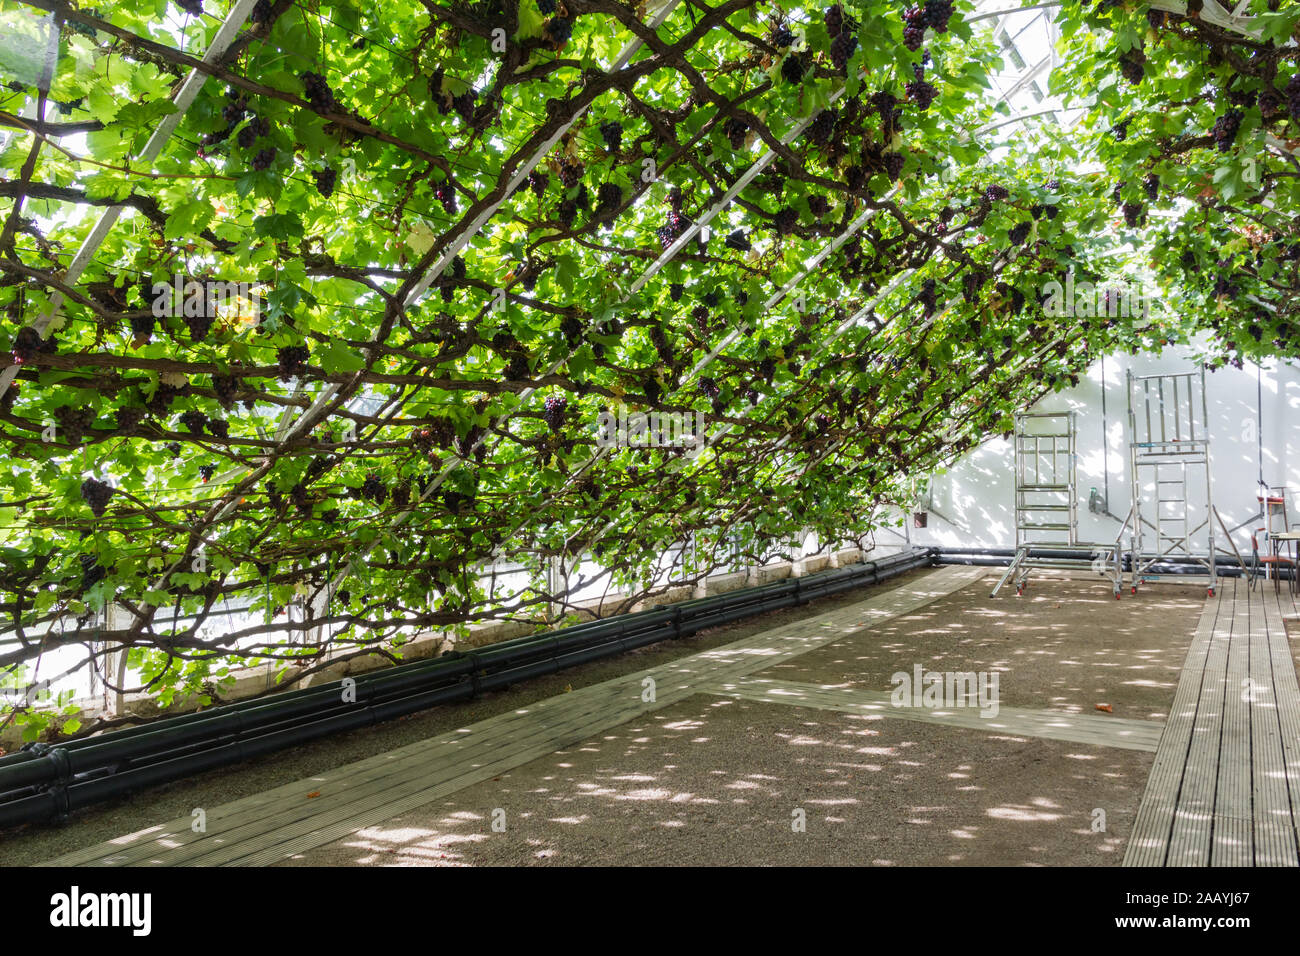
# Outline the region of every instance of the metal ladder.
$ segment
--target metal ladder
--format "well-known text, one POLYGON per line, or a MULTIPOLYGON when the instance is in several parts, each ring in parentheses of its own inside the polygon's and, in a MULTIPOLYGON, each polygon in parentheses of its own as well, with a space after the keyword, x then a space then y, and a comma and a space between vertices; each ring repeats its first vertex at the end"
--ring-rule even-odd
POLYGON ((1032 568, 1091 569, 1110 576, 1117 598, 1122 588, 1121 550, 1118 544, 1090 545, 1079 543, 1078 530, 1076 412, 1018 413, 1015 418, 1014 438, 1015 518, 1016 554, 990 594, 994 597, 1007 582, 1014 580, 1017 594, 1022 594, 1032 568), (1092 557, 1082 558, 1075 554, 1081 550, 1090 550, 1092 557))
POLYGON ((1161 577, 1150 569, 1169 557, 1185 557, 1205 567, 1208 575, 1207 592, 1213 596, 1217 583, 1214 522, 1219 519, 1212 500, 1207 409, 1204 366, 1193 372, 1136 376, 1130 370, 1127 375, 1130 475, 1133 502, 1120 534, 1130 532, 1130 583, 1133 594, 1141 583, 1161 577), (1191 480, 1202 473, 1204 477, 1204 503, 1191 501, 1191 480), (1205 556, 1194 551, 1194 538, 1204 529, 1207 548, 1205 556), (1154 489, 1149 501, 1144 494, 1145 487, 1154 489))

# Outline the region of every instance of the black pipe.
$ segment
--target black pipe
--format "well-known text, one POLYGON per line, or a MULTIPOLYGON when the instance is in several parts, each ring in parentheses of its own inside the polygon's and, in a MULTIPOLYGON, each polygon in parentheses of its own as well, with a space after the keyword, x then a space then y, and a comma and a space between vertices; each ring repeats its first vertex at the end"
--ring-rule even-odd
POLYGON ((468 699, 490 690, 653 643, 888 578, 932 564, 933 550, 917 550, 872 562, 580 624, 557 631, 513 639, 481 649, 398 666, 355 678, 356 702, 342 701, 342 681, 160 720, 150 724, 58 745, 35 745, 0 761, 0 827, 65 816, 75 810, 144 787, 180 778, 322 737, 366 726, 443 703, 468 699))
MULTIPOLYGON (((947 548, 934 548, 936 565, 1007 566, 1017 553, 1013 548, 947 548)), ((1169 556, 1149 568, 1150 576, 1207 574, 1204 559, 1169 556)), ((1075 560, 1093 560, 1097 553, 1084 549, 1031 549, 1030 557, 1059 557, 1075 560)), ((1215 555, 1216 576, 1242 577, 1242 567, 1234 556, 1215 555)), ((1121 567, 1126 573, 1131 571, 1131 556, 1127 550, 1121 553, 1121 567)), ((1289 569, 1275 569, 1284 580, 1289 579, 1293 572, 1289 569)))

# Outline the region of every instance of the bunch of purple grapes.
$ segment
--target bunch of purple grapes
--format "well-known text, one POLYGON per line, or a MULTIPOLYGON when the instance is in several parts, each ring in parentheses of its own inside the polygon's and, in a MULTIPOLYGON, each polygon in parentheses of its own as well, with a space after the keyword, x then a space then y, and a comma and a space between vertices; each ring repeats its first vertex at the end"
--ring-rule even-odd
POLYGON ((550 396, 545 399, 542 415, 544 420, 553 432, 558 433, 562 428, 568 404, 566 398, 562 396, 550 396))
POLYGON ((1244 117, 1244 111, 1233 109, 1225 112, 1222 116, 1218 117, 1211 131, 1211 136, 1219 150, 1226 153, 1231 150, 1238 134, 1244 117))
POLYGON ((332 194, 336 185, 337 175, 337 171, 332 167, 327 166, 325 169, 318 171, 313 170, 311 174, 318 192, 323 198, 329 198, 332 194))
POLYGON ((307 364, 310 354, 309 348, 303 344, 296 346, 285 346, 277 349, 277 360, 280 379, 286 382, 305 373, 307 369, 307 364))
POLYGON ((116 490, 112 486, 93 477, 84 480, 81 486, 81 496, 90 508, 95 517, 102 517, 109 501, 116 490))
POLYGON ((335 97, 324 76, 317 73, 308 71, 301 74, 301 78, 311 106, 314 111, 323 115, 334 110, 337 105, 335 97))

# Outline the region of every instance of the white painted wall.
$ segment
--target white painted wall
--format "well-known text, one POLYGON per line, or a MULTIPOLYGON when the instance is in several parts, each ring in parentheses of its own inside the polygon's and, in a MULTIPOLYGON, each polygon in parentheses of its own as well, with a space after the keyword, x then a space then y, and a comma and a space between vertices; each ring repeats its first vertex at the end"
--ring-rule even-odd
MULTIPOLYGON (((1261 369, 1248 363, 1243 370, 1227 367, 1205 375, 1211 445, 1211 478, 1215 504, 1230 530, 1260 511, 1256 496, 1260 473, 1268 485, 1288 485, 1288 521, 1300 525, 1300 369, 1277 363, 1261 369), (1262 462, 1258 438, 1263 435, 1262 462)), ((1127 435, 1126 369, 1137 375, 1192 371, 1191 350, 1170 348, 1159 354, 1111 355, 1091 368, 1076 388, 1045 397, 1033 410, 1046 412, 1072 410, 1077 412, 1077 474, 1079 501, 1079 540, 1086 542, 1113 542, 1131 503, 1127 435), (1116 518, 1088 513, 1087 500, 1092 486, 1108 496, 1108 509, 1116 518)), ((920 545, 1010 547, 1014 545, 1012 442, 996 436, 959 460, 948 472, 933 479, 928 528, 911 530, 913 542, 920 545)), ((1251 527, 1262 525, 1262 521, 1252 521, 1232 537, 1249 561, 1251 527)), ((1195 539, 1202 554, 1208 544, 1202 530, 1195 539)))

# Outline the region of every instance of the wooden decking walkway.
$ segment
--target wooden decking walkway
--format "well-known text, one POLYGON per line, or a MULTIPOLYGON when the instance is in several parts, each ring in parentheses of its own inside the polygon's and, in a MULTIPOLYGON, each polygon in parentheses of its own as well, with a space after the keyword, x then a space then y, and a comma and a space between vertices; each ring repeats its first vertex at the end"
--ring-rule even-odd
POLYGON ((1224 579, 1217 597, 1208 603, 1188 653, 1124 860, 1126 866, 1298 866, 1300 857, 1300 690, 1282 617, 1296 615, 1296 605, 1285 589, 1276 596, 1270 582, 1260 582, 1252 592, 1245 580, 1224 579))
POLYGON ((945 567, 858 604, 775 628, 741 641, 558 696, 307 779, 206 810, 206 832, 194 833, 188 816, 49 861, 51 865, 186 865, 264 865, 324 844, 383 821, 690 696, 849 636, 894 617, 908 614, 981 578, 986 568, 945 567), (645 701, 646 677, 654 680, 653 700, 645 701))

